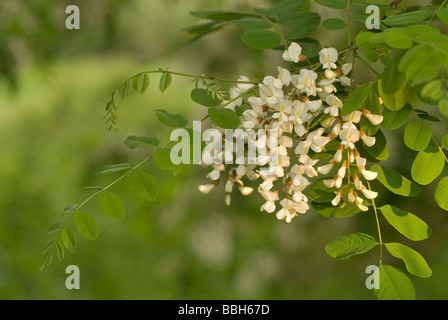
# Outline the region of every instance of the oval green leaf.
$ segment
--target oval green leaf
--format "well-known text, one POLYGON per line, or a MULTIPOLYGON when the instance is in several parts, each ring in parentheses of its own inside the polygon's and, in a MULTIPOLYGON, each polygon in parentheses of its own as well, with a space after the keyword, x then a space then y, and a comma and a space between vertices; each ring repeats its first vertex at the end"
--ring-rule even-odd
POLYGON ((159 84, 159 88, 162 93, 171 85, 172 81, 172 77, 171 73, 167 72, 164 72, 161 77, 160 80, 159 84))
POLYGON ((219 127, 223 128, 224 129, 233 129, 231 130, 237 129, 240 123, 238 114, 233 111, 229 109, 228 109, 209 108, 211 109, 208 109, 208 114, 213 123, 219 127))
POLYGON ((380 288, 374 290, 376 296, 378 300, 415 300, 415 290, 413 285, 410 279, 400 270, 394 267, 386 265, 381 265, 376 272, 379 272, 380 288))
POLYGON ((349 115, 354 111, 361 108, 369 96, 373 85, 372 81, 368 83, 364 84, 354 90, 344 103, 342 110, 342 115, 345 116, 349 115))
POLYGON ((131 149, 142 148, 152 148, 157 147, 160 143, 158 139, 154 137, 138 136, 129 136, 124 142, 125 145, 131 149))
POLYGON ((429 12, 426 10, 420 10, 416 11, 405 13, 399 15, 387 17, 387 18, 383 20, 384 24, 391 26, 403 25, 410 24, 421 21, 425 19, 429 16, 429 12))
POLYGON ((332 19, 327 19, 323 21, 322 20, 322 25, 325 29, 330 30, 340 30, 346 28, 347 25, 346 24, 343 20, 336 18, 330 18, 332 19))
POLYGON ((97 175, 111 173, 119 172, 131 169, 131 164, 127 163, 122 163, 124 164, 109 165, 105 165, 101 166, 96 169, 96 173, 97 175))
POLYGON ((379 209, 388 222, 397 230, 402 234, 409 239, 413 241, 419 241, 424 240, 430 237, 432 233, 432 231, 428 225, 422 220, 413 214, 400 209, 389 205, 385 205, 379 209))
POLYGON ((445 165, 445 158, 441 151, 437 147, 430 145, 424 151, 420 151, 416 157, 414 161, 411 169, 411 173, 413 180, 422 185, 427 185, 431 183, 438 177, 439 177, 443 170, 445 165))
POLYGON ((156 163, 159 167, 162 170, 166 172, 167 171, 171 172, 173 176, 175 176, 180 173, 181 169, 182 170, 183 166, 182 164, 176 165, 172 163, 171 158, 171 151, 167 149, 158 149, 160 150, 156 150, 153 154, 153 157, 156 163))
POLYGON ((221 101, 218 96, 209 90, 208 90, 201 88, 195 88, 191 93, 191 97, 193 101, 203 106, 210 107, 215 107, 219 105, 220 105, 221 101))
POLYGON ((383 121, 381 125, 385 128, 391 130, 395 130, 399 128, 406 123, 410 116, 412 112, 412 107, 408 104, 406 104, 404 108, 398 111, 391 111, 391 110, 387 108, 383 110, 383 117, 384 117, 383 121))
POLYGON ((252 48, 262 50, 271 49, 277 47, 282 41, 280 36, 276 33, 272 31, 268 30, 251 30, 242 34, 241 39, 246 45, 252 48))
POLYGON ((64 245, 67 249, 69 251, 74 254, 76 250, 77 240, 76 234, 71 230, 66 228, 65 227, 61 233, 61 239, 64 245))
POLYGON ((430 277, 432 275, 432 271, 424 258, 416 251, 402 244, 398 243, 387 243, 385 245, 390 254, 395 257, 404 261, 407 269, 410 273, 419 277, 426 278, 430 277))
POLYGON ((326 252, 334 258, 344 260, 356 255, 362 254, 367 252, 374 248, 378 243, 372 236, 365 234, 360 233, 356 233, 339 238, 330 243, 326 247, 326 252))
POLYGON ((167 112, 168 111, 157 109, 159 110, 155 110, 156 115, 159 121, 164 124, 170 127, 176 128, 180 128, 185 127, 188 123, 188 121, 182 116, 178 114, 174 114, 167 112))
POLYGON ((143 170, 139 169, 130 173, 127 179, 127 183, 130 188, 140 197, 144 199, 149 201, 153 201, 157 198, 158 192, 157 182, 152 175, 143 170))
POLYGON ((80 233, 82 235, 87 239, 90 240, 96 240, 98 236, 98 230, 97 225, 93 217, 90 215, 86 213, 82 212, 77 212, 73 217, 75 225, 77 229, 80 233))
POLYGON ((425 150, 428 146, 431 140, 432 136, 432 131, 428 126, 421 122, 412 122, 407 125, 405 130, 404 137, 404 141, 407 147, 415 151, 421 151, 425 150))
POLYGON ((435 192, 435 199, 437 203, 440 207, 446 211, 448 211, 448 177, 443 177, 439 182, 435 192))
POLYGON ((98 200, 104 212, 109 216, 113 218, 118 220, 122 220, 125 216, 125 206, 122 200, 119 196, 115 194, 110 192, 104 191, 98 196, 98 200))
POLYGON ((411 181, 392 169, 378 165, 371 167, 369 171, 378 172, 377 180, 389 190, 394 193, 398 195, 409 197, 414 197, 420 194, 421 190, 418 184, 411 181))

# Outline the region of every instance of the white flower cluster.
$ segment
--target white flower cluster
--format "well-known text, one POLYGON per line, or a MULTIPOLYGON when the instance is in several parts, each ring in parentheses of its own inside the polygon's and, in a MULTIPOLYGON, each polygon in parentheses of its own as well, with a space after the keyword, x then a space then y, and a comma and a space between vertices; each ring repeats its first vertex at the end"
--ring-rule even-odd
MULTIPOLYGON (((267 134, 259 136, 249 135, 247 143, 253 142, 258 149, 267 147, 267 156, 257 158, 256 163, 235 165, 213 164, 213 170, 207 176, 213 183, 200 186, 199 190, 204 193, 208 193, 219 184, 222 174, 226 175, 225 182, 226 203, 230 206, 232 190, 236 187, 244 196, 253 193, 253 188, 244 186, 242 179, 246 176, 250 181, 261 180, 257 191, 266 201, 261 207, 261 211, 272 213, 277 210, 276 217, 290 223, 294 217, 305 213, 310 209, 308 197, 304 193, 318 176, 327 176, 333 173, 333 178, 324 180, 325 185, 336 193, 332 205, 342 207, 352 203, 364 211, 369 210, 364 199, 375 199, 377 194, 366 187, 361 179, 369 181, 376 179, 377 174, 366 169, 366 159, 361 157, 354 144, 361 140, 370 148, 376 141, 375 137, 368 137, 358 126, 363 116, 374 125, 381 124, 383 116, 373 114, 367 109, 355 111, 348 116, 341 116, 343 102, 337 95, 337 82, 339 88, 350 87, 352 82, 349 76, 352 70, 352 64, 346 63, 338 67, 339 55, 335 48, 324 48, 319 55, 320 64, 314 69, 303 68, 297 75, 284 68, 278 66, 278 77, 268 76, 258 85, 258 95, 249 97, 245 102, 241 96, 256 85, 240 84, 229 92, 232 103, 226 102, 225 108, 235 109, 244 105, 248 106, 241 116, 239 130, 256 132, 264 129, 267 134), (323 152, 329 152, 333 155, 329 163, 319 166, 315 156, 323 152), (273 147, 268 142, 275 137, 278 147, 273 147), (326 150, 331 141, 333 148, 326 150), (322 66, 322 73, 315 72, 322 66), (269 170, 262 166, 269 163, 269 170), (281 207, 277 209, 278 201, 281 207)), ((295 63, 307 61, 299 44, 293 42, 283 55, 283 59, 295 63)), ((249 78, 241 77, 241 82, 248 82, 249 78)), ((225 157, 226 149, 219 153, 225 157)))

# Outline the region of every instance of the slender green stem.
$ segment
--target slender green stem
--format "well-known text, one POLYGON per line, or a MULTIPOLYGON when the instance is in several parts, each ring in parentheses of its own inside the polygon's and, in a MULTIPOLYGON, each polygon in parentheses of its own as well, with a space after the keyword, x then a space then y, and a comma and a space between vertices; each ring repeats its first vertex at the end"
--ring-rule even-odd
MULTIPOLYGON (((432 22, 435 17, 436 13, 434 11, 434 13, 431 17, 427 24, 428 27, 432 22)), ((448 0, 444 0, 442 4, 440 5, 438 9, 440 10, 441 9, 448 3, 448 0)))
POLYGON ((351 0, 347 0, 346 10, 347 16, 347 26, 348 42, 348 46, 350 47, 352 43, 351 26, 351 19, 350 10, 351 0))
MULTIPOLYGON (((374 210, 377 226, 378 234, 379 238, 380 252, 380 266, 382 265, 383 255, 383 243, 381 230, 379 220, 378 210, 374 199, 372 199, 372 203, 374 210)), ((367 184, 370 191, 372 190, 369 182, 367 180, 367 184)))
POLYGON ((371 67, 369 63, 358 54, 356 54, 356 57, 365 65, 373 72, 378 76, 380 76, 380 75, 372 66, 371 67))
POLYGON ((275 23, 271 21, 271 20, 264 16, 262 16, 263 20, 264 20, 272 25, 277 34, 280 36, 285 47, 286 48, 288 48, 288 43, 287 41, 278 27, 279 26, 275 23))

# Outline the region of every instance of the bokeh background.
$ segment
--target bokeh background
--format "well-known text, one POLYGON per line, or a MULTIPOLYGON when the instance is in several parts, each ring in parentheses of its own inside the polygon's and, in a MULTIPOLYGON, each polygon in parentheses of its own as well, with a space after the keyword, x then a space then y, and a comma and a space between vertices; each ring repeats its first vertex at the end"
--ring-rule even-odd
MULTIPOLYGON (((111 190, 123 196, 127 209, 127 218, 119 222, 105 216, 94 199, 85 208, 99 223, 99 238, 95 242, 79 238, 76 254, 67 253, 62 263, 55 262, 44 272, 38 271, 42 248, 48 240, 47 227, 58 219, 65 206, 84 200, 91 193, 83 187, 108 184, 115 176, 95 176, 98 165, 128 162, 136 164, 148 154, 144 151, 131 151, 121 144, 128 135, 153 135, 166 143, 170 131, 157 123, 153 110, 160 109, 182 114, 191 121, 202 118, 206 111, 189 100, 192 83, 177 77, 164 95, 158 91, 158 77, 153 77, 150 89, 142 96, 133 95, 120 105, 119 133, 109 132, 104 124, 104 107, 112 91, 125 79, 141 71, 162 68, 194 74, 208 73, 224 77, 237 78, 241 73, 253 78, 276 73, 276 66, 281 63, 279 52, 259 52, 245 47, 239 39, 242 29, 234 26, 193 43, 185 44, 192 37, 181 29, 202 22, 188 12, 212 9, 245 9, 255 6, 266 6, 275 1, 207 0, 98 0, 94 1, 26 0, 0 0, 0 225, 0 299, 374 299, 373 293, 364 288, 366 266, 378 263, 378 248, 365 255, 338 262, 325 254, 325 245, 340 236, 353 232, 364 232, 377 236, 375 219, 372 212, 347 219, 327 219, 313 212, 298 218, 290 225, 259 211, 262 200, 257 194, 247 199, 234 195, 232 207, 225 207, 222 189, 206 196, 197 192, 197 185, 206 183, 207 168, 189 166, 177 177, 166 176, 152 163, 146 165, 159 182, 160 193, 157 201, 150 203, 141 200, 121 184, 111 190), (81 9, 81 29, 69 31, 65 28, 65 8, 72 3, 81 9), (73 263, 81 269, 81 289, 70 291, 65 288, 65 268, 73 263)), ((400 241, 420 251, 433 269, 433 276, 427 280, 411 276, 419 299, 448 299, 448 214, 437 207, 433 199, 434 183, 415 199, 406 199, 383 192, 379 203, 390 203, 411 211, 427 221, 433 230, 433 237, 421 243, 411 243, 402 237, 381 218, 384 239, 388 242, 400 241)), ((409 172, 415 154, 407 150, 399 136, 386 133, 390 140, 391 156, 387 164, 402 173, 409 172)), ((343 34, 319 29, 316 35, 327 45, 342 46, 343 34)), ((405 268, 402 262, 385 254, 385 263, 405 268)), ((324 18, 338 17, 340 13, 319 7, 324 18)), ((434 127, 440 137, 446 130, 446 122, 434 127)), ((373 75, 365 70, 358 73, 367 79, 373 75)))

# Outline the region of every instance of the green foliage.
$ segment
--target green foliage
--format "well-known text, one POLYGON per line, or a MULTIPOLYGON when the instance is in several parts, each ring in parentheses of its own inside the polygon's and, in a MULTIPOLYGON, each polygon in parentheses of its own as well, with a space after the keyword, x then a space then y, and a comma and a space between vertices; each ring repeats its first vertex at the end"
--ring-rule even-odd
POLYGON ((381 265, 378 270, 379 274, 380 284, 380 288, 375 290, 375 294, 378 300, 415 300, 415 290, 413 285, 410 279, 400 270, 394 267, 386 265, 381 265))
POLYGON ((435 191, 435 199, 437 203, 440 207, 446 211, 448 211, 448 177, 443 177, 439 182, 437 187, 435 191))
POLYGON ((109 216, 113 218, 118 220, 122 220, 125 216, 125 206, 123 202, 119 196, 117 194, 105 191, 98 196, 98 200, 104 212, 109 216))
POLYGON ((388 243, 384 245, 391 255, 404 261, 407 269, 410 273, 423 278, 427 278, 432 275, 432 271, 429 267, 425 259, 416 251, 402 244, 398 243, 388 243))
POLYGON ((221 103, 221 99, 215 94, 209 90, 201 88, 195 88, 191 93, 191 99, 195 102, 203 106, 210 107, 216 107, 221 103))
POLYGON ((443 154, 441 150, 434 146, 430 145, 424 150, 419 152, 412 165, 411 173, 413 180, 422 185, 427 185, 429 184, 439 177, 443 170, 445 165, 445 159, 443 154))
POLYGON ((348 115, 352 113, 354 111, 361 108, 369 96, 373 85, 373 83, 367 83, 363 85, 354 90, 352 93, 345 102, 343 107, 342 110, 342 115, 348 115))
MULTIPOLYGON (((96 173, 97 175, 101 174, 105 174, 119 172, 123 171, 128 170, 132 167, 131 166, 129 163, 122 163, 124 164, 108 165, 104 165, 100 166, 96 169, 96 173)), ((69 211, 74 208, 66 208, 65 212, 66 211, 69 211)))
POLYGON ((431 236, 432 232, 428 225, 422 220, 413 214, 400 209, 389 205, 384 206, 379 208, 383 215, 389 223, 403 235, 409 239, 415 241, 419 241, 427 239, 431 236))
POLYGON ((210 118, 213 122, 215 124, 219 127, 225 129, 236 129, 239 125, 239 118, 238 114, 233 111, 229 109, 228 109, 209 108, 211 109, 208 109, 208 114, 210 118))
POLYGON ((377 245, 378 245, 377 241, 371 236, 366 234, 356 233, 358 234, 353 234, 339 238, 334 241, 330 243, 326 246, 326 252, 331 256, 337 259, 345 260, 353 256, 365 253, 369 251, 377 245))
POLYGON ((96 222, 92 216, 87 213, 77 211, 79 212, 76 212, 73 218, 76 227, 82 236, 89 240, 96 240, 98 236, 98 228, 96 222))
POLYGON ((158 192, 157 182, 152 175, 143 170, 139 169, 133 171, 128 175, 127 179, 127 183, 130 189, 142 198, 149 201, 153 201, 157 198, 158 192))
POLYGON ((406 145, 411 149, 415 151, 422 151, 426 149, 431 141, 432 135, 431 129, 428 126, 421 122, 412 122, 407 125, 404 135, 404 141, 406 145))
POLYGON ((124 141, 124 145, 125 145, 131 149, 144 148, 154 148, 158 147, 160 143, 158 139, 154 137, 138 136, 130 136, 124 141))
POLYGON ((268 30, 251 30, 242 34, 241 39, 245 44, 252 48, 257 49, 271 49, 276 47, 280 44, 282 40, 280 36, 276 33, 272 31, 268 30))
POLYGON ((153 157, 156 163, 163 171, 167 172, 167 171, 171 172, 173 176, 175 176, 179 174, 183 167, 183 165, 182 164, 176 165, 172 163, 170 153, 171 155, 171 151, 167 149, 158 149, 160 150, 157 150, 153 153, 153 157))
POLYGON ((378 173, 377 180, 382 184, 389 190, 395 194, 407 197, 414 197, 420 194, 421 190, 418 184, 415 183, 402 176, 402 175, 392 169, 383 166, 377 165, 370 168, 370 170, 378 173))
POLYGON ((188 121, 182 116, 178 114, 173 114, 168 112, 164 110, 156 110, 155 112, 158 120, 162 123, 170 127, 177 128, 181 128, 185 127, 188 123, 188 121))

